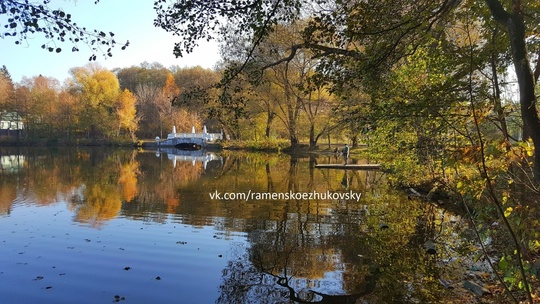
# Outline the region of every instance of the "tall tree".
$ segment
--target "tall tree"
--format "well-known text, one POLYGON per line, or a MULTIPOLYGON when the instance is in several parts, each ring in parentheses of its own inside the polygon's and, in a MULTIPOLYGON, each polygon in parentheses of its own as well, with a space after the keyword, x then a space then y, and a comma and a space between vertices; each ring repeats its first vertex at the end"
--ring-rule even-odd
POLYGON ((122 90, 128 88, 131 92, 135 92, 136 88, 140 85, 145 84, 162 87, 165 83, 167 75, 171 72, 162 65, 158 63, 150 63, 144 62, 137 66, 133 66, 126 68, 119 69, 113 70, 119 79, 120 85, 122 90))
POLYGON ((136 135, 140 138, 152 138, 157 135, 162 136, 161 129, 161 123, 158 108, 156 105, 157 100, 162 97, 162 90, 161 86, 157 86, 145 83, 137 85, 135 91, 135 95, 138 101, 137 105, 137 109, 140 118, 139 123, 139 129, 136 135))
POLYGON ((176 84, 175 79, 172 73, 170 72, 169 72, 166 79, 165 84, 163 88, 163 93, 165 97, 171 104, 174 103, 174 100, 177 99, 181 91, 179 87, 176 84))
POLYGON ((115 74, 97 65, 93 65, 89 65, 72 69, 71 72, 73 78, 71 86, 73 91, 79 96, 80 100, 83 105, 82 110, 84 111, 81 115, 81 126, 91 138, 99 138, 104 136, 110 138, 115 134, 117 129, 116 124, 117 118, 115 114, 116 105, 120 92, 119 82, 115 74))
POLYGON ((215 84, 219 84, 221 73, 197 66, 196 67, 184 68, 175 68, 174 76, 176 83, 180 89, 180 93, 178 97, 174 102, 175 106, 183 107, 187 108, 190 112, 194 112, 200 115, 204 113, 206 107, 209 99, 215 99, 218 92, 215 84))
MULTIPOLYGON (((537 109, 537 99, 535 93, 536 82, 540 73, 540 52, 535 72, 532 70, 527 47, 528 32, 526 18, 526 10, 525 1, 515 0, 511 0, 511 7, 508 9, 504 7, 501 1, 497 0, 485 0, 495 20, 503 25, 508 32, 513 63, 519 86, 519 96, 521 115, 523 122, 523 136, 525 140, 531 138, 535 147, 534 162, 534 175, 536 180, 540 183, 540 120, 537 109)), ((538 30, 538 23, 529 25, 538 30)), ((534 6, 531 2, 529 5, 534 6)), ((540 14, 537 10, 536 14, 540 14)))
POLYGON ((57 105, 58 101, 59 84, 58 80, 39 75, 31 78, 23 78, 18 89, 20 94, 16 94, 16 109, 24 119, 26 127, 26 135, 31 138, 47 138, 55 136, 58 129, 57 105))
POLYGON ((79 108, 80 105, 76 96, 75 96, 70 92, 66 90, 62 90, 58 95, 57 114, 59 134, 63 134, 63 137, 67 140, 72 140, 75 136, 75 131, 77 127, 77 123, 79 118, 77 114, 81 112, 79 108))
POLYGON ((168 7, 164 1, 156 1, 155 8, 159 14, 155 24, 182 37, 182 42, 175 45, 175 54, 180 55, 185 51, 190 52, 198 39, 203 38, 212 39, 227 28, 224 24, 231 23, 241 24, 235 28, 237 36, 249 35, 253 44, 247 51, 246 62, 252 59, 258 44, 275 29, 275 25, 289 22, 308 15, 310 22, 303 31, 303 41, 292 45, 281 61, 289 61, 297 55, 298 50, 308 48, 320 61, 317 69, 338 85, 356 78, 362 78, 364 85, 384 81, 383 75, 402 59, 411 54, 432 38, 444 39, 447 26, 452 23, 454 13, 472 8, 489 9, 493 17, 507 29, 511 42, 512 58, 518 79, 520 94, 521 115, 524 122, 526 136, 531 138, 535 146, 534 173, 536 180, 540 179, 540 123, 536 109, 535 80, 540 74, 540 59, 534 73, 531 67, 527 47, 537 45, 537 38, 526 39, 536 36, 539 30, 537 19, 540 9, 537 1, 513 0, 508 2, 507 7, 499 0, 468 1, 444 0, 392 1, 388 0, 370 1, 343 1, 267 0, 253 1, 215 1, 210 5, 192 1, 179 1, 168 7))
POLYGON ((306 97, 302 99, 302 108, 308 119, 309 123, 309 145, 312 149, 316 148, 319 138, 324 134, 329 131, 332 126, 331 121, 332 108, 335 104, 334 99, 328 92, 327 88, 320 86, 310 88, 310 89, 306 97))
POLYGON ((127 88, 120 94, 116 108, 116 114, 118 118, 118 137, 123 129, 129 136, 131 140, 135 141, 136 139, 135 133, 138 128, 138 119, 136 111, 136 98, 127 88))
POLYGON ((5 65, 0 69, 0 107, 4 110, 8 109, 9 111, 9 105, 14 93, 15 88, 13 82, 9 73, 5 65))

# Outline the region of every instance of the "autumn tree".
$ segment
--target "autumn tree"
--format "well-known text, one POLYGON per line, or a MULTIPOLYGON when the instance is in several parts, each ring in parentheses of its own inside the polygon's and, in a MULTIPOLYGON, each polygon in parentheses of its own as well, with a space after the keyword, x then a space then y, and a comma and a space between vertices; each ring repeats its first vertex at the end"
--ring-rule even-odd
POLYGON ((119 136, 122 131, 126 132, 126 133, 132 141, 136 140, 135 132, 137 131, 138 127, 138 120, 136 109, 136 97, 128 89, 124 89, 124 91, 120 94, 116 108, 116 113, 118 120, 118 132, 117 136, 119 136))
MULTIPOLYGON (((178 111, 178 109, 173 106, 174 101, 177 99, 180 93, 180 88, 176 84, 173 74, 169 72, 162 90, 162 96, 161 100, 162 102, 158 104, 158 107, 161 118, 162 124, 165 122, 167 126, 174 126, 178 123, 185 119, 184 111, 178 111)), ((181 131, 187 131, 186 129, 181 131)))
POLYGON ((163 88, 163 92, 165 96, 166 99, 173 103, 180 93, 180 88, 176 85, 175 80, 173 74, 169 72, 166 79, 165 84, 163 88))
POLYGON ((80 115, 81 128, 92 138, 108 137, 111 138, 118 131, 116 112, 116 106, 120 92, 120 88, 118 80, 115 74, 107 70, 96 65, 88 65, 84 67, 75 68, 71 70, 72 77, 71 90, 77 94, 83 107, 80 109, 83 111, 80 115))
POLYGON ((175 84, 173 75, 169 72, 167 76, 165 84, 162 87, 160 93, 154 101, 158 112, 160 124, 160 132, 162 138, 165 130, 171 130, 173 125, 173 108, 172 103, 174 98, 175 99, 179 90, 175 84))
POLYGON ((245 79, 246 75, 241 75, 227 84, 227 88, 221 90, 220 94, 216 99, 212 100, 208 106, 207 111, 208 118, 217 120, 222 127, 225 133, 225 135, 231 139, 241 139, 241 130, 240 125, 246 117, 246 106, 253 94, 253 87, 249 85, 249 82, 245 79))
POLYGON ((323 86, 318 86, 309 89, 306 97, 302 99, 302 106, 303 110, 306 115, 309 122, 309 144, 310 148, 315 149, 320 138, 334 127, 331 118, 333 114, 332 109, 336 102, 334 97, 329 94, 328 89, 323 86))
POLYGON ((319 62, 308 49, 298 50, 294 57, 289 60, 281 60, 289 53, 292 46, 298 44, 302 39, 299 33, 303 27, 304 22, 298 22, 287 26, 277 26, 267 39, 258 48, 254 55, 254 60, 266 70, 262 79, 272 82, 275 87, 279 87, 280 96, 273 99, 276 105, 274 114, 284 123, 289 131, 289 136, 292 146, 298 144, 298 125, 302 115, 307 119, 309 131, 309 148, 315 148, 321 135, 325 133, 329 125, 329 120, 332 98, 329 93, 329 87, 317 81, 316 68, 319 62))
MULTIPOLYGON (((446 31, 452 23, 454 13, 474 9, 489 9, 494 20, 498 21, 508 32, 514 66, 520 89, 521 114, 525 125, 525 135, 531 137, 537 152, 540 139, 540 124, 536 109, 535 82, 540 72, 538 60, 534 73, 530 65, 529 55, 535 51, 536 39, 528 39, 538 33, 538 24, 534 22, 539 9, 536 1, 510 1, 506 7, 500 0, 470 1, 442 0, 398 1, 373 1, 337 2, 292 0, 276 1, 269 0, 241 2, 218 1, 208 6, 197 2, 181 1, 170 7, 162 1, 157 1, 154 7, 159 14, 155 24, 180 36, 183 42, 175 45, 175 53, 190 52, 198 39, 204 38, 211 39, 218 35, 225 34, 226 24, 237 23, 236 34, 250 36, 254 46, 246 49, 246 62, 252 58, 258 45, 274 30, 277 24, 285 24, 308 15, 309 23, 302 31, 303 40, 291 46, 289 52, 283 56, 282 61, 289 61, 294 58, 300 49, 308 49, 320 60, 318 71, 326 76, 329 80, 338 85, 355 78, 362 80, 364 85, 376 84, 384 79, 384 74, 391 70, 394 65, 434 37, 444 40, 446 31)), ((534 153, 534 176, 540 176, 540 153, 534 153)))
POLYGON ((15 90, 13 82, 9 73, 5 65, 4 64, 0 70, 0 107, 4 110, 9 109, 10 105, 10 102, 13 97, 14 91, 15 90))
POLYGON ((264 113, 266 117, 265 122, 265 129, 264 133, 266 138, 270 138, 272 131, 272 126, 275 120, 276 116, 277 107, 276 96, 276 90, 275 85, 268 81, 261 83, 257 86, 258 96, 260 96, 259 102, 256 104, 261 108, 260 112, 264 113))
POLYGON ((209 107, 212 102, 216 100, 219 90, 216 85, 220 82, 220 73, 209 69, 205 69, 199 66, 194 67, 184 68, 173 67, 175 80, 177 85, 180 89, 180 93, 173 103, 174 107, 179 109, 178 114, 182 116, 176 119, 175 124, 179 127, 178 130, 185 130, 186 126, 190 130, 193 125, 200 130, 203 124, 212 129, 221 129, 220 125, 216 125, 215 120, 209 120, 208 115, 209 107), (181 125, 183 122, 184 126, 181 125))
POLYGON ((162 65, 158 63, 152 63, 144 62, 139 65, 126 68, 118 69, 114 71, 118 78, 122 90, 127 89, 134 93, 138 101, 136 105, 139 121, 139 127, 137 132, 137 136, 143 138, 153 138, 157 135, 163 137, 163 110, 170 110, 164 99, 163 88, 166 84, 168 76, 171 72, 162 65))
POLYGON ((31 78, 23 78, 14 95, 14 110, 18 112, 25 122, 25 134, 30 138, 48 138, 55 137, 58 130, 57 104, 58 100, 59 84, 58 80, 39 75, 31 78))
POLYGON ((174 105, 187 108, 191 112, 195 112, 199 115, 204 116, 205 108, 210 99, 215 99, 219 91, 215 85, 219 83, 221 74, 220 73, 209 69, 205 69, 199 66, 195 67, 181 68, 178 67, 174 68, 174 75, 175 81, 180 90, 178 98, 174 101, 174 105))
MULTIPOLYGON (((12 102, 10 110, 18 113, 23 120, 23 122, 27 121, 29 117, 31 109, 31 92, 29 87, 25 86, 16 86, 13 96, 12 102)), ((23 138, 27 138, 29 132, 31 132, 32 125, 25 125, 25 131, 23 134, 23 138)))
POLYGON ((35 127, 39 127, 39 132, 43 136, 51 135, 56 131, 58 118, 57 111, 59 84, 58 80, 39 75, 33 79, 34 84, 32 88, 32 97, 31 116, 34 123, 35 127))
POLYGON ((139 128, 137 132, 137 137, 144 138, 153 138, 157 135, 162 137, 160 116, 156 102, 162 95, 162 87, 144 83, 137 85, 134 93, 138 101, 137 106, 137 110, 139 114, 139 128))
POLYGON ((66 90, 62 90, 58 95, 58 102, 56 106, 57 116, 58 121, 57 122, 59 130, 59 135, 69 141, 75 138, 77 128, 78 120, 79 120, 78 113, 81 113, 80 106, 81 106, 78 102, 78 98, 70 92, 66 90))
POLYGON ((165 82, 170 71, 161 64, 156 62, 152 63, 144 62, 139 65, 126 68, 117 69, 113 70, 117 76, 122 90, 128 88, 131 92, 135 92, 136 88, 141 85, 148 85, 161 87, 164 86, 165 82))
POLYGON ((536 83, 540 75, 540 50, 537 49, 537 59, 534 72, 531 66, 531 62, 529 58, 529 47, 534 50, 538 39, 530 39, 540 31, 540 27, 533 17, 531 21, 528 21, 528 15, 532 13, 538 17, 540 14, 540 8, 537 2, 513 0, 506 8, 500 0, 485 0, 495 21, 499 22, 509 34, 509 46, 511 50, 513 64, 519 86, 519 97, 521 116, 523 123, 523 135, 524 139, 531 138, 535 148, 534 161, 534 176, 537 182, 540 182, 540 119, 537 108, 537 98, 535 94, 536 83))

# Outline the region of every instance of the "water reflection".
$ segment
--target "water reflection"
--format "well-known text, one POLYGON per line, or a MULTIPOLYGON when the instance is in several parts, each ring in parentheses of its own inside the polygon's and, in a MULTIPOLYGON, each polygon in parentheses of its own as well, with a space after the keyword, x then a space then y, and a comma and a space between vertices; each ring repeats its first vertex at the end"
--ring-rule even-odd
MULTIPOLYGON (((73 222, 82 227, 104 229, 114 220, 123 219, 133 222, 152 223, 169 227, 178 225, 214 231, 213 238, 227 242, 229 249, 225 265, 211 271, 220 274, 219 294, 215 295, 216 303, 347 303, 362 300, 375 303, 435 301, 449 293, 438 284, 439 278, 451 276, 441 264, 441 258, 450 256, 458 241, 460 221, 430 205, 410 202, 406 196, 385 188, 384 175, 376 171, 315 169, 315 163, 331 162, 333 157, 312 156, 294 157, 278 154, 230 153, 205 153, 186 155, 177 151, 93 150, 79 149, 51 150, 28 149, 24 150, 2 150, 0 155, 22 160, 14 170, 1 170, 0 212, 7 218, 19 206, 41 206, 65 204, 73 222), (328 193, 356 192, 362 195, 360 201, 343 199, 215 199, 210 193, 328 193), (436 255, 426 255, 424 245, 429 239, 438 245, 436 255), (385 229, 381 229, 381 222, 385 223, 385 229)), ((182 280, 190 280, 193 272, 181 273, 182 280)), ((179 256, 184 259, 197 260, 205 257, 179 256)), ((198 294, 186 292, 196 302, 198 294)), ((131 231, 132 237, 138 238, 137 231, 131 231)), ((209 242, 202 246, 214 246, 209 242)))
POLYGON ((208 152, 204 150, 182 150, 174 148, 159 148, 156 152, 156 157, 160 158, 162 153, 166 154, 168 159, 173 161, 173 167, 176 167, 177 162, 191 162, 194 167, 196 162, 203 162, 203 168, 206 169, 207 165, 211 162, 216 162, 222 164, 222 157, 212 152, 208 152))

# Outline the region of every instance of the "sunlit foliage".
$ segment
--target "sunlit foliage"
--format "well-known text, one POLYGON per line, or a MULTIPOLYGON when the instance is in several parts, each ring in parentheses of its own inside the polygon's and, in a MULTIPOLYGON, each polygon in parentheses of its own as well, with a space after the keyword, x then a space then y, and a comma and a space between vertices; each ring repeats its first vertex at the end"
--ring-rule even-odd
POLYGON ((118 103, 116 106, 116 114, 118 118, 118 137, 121 131, 125 131, 133 142, 136 138, 135 133, 138 128, 138 122, 139 118, 137 117, 136 108, 136 104, 137 100, 135 96, 129 90, 125 89, 120 95, 118 99, 118 103))

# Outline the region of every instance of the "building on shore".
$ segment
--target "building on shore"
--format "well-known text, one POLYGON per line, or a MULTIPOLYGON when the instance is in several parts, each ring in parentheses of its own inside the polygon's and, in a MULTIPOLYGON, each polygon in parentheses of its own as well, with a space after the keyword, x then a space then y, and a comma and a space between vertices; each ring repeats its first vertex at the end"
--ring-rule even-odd
POLYGON ((0 114, 0 136, 5 136, 20 137, 21 133, 24 128, 24 124, 22 119, 20 115, 16 112, 12 112, 2 111, 0 114))

